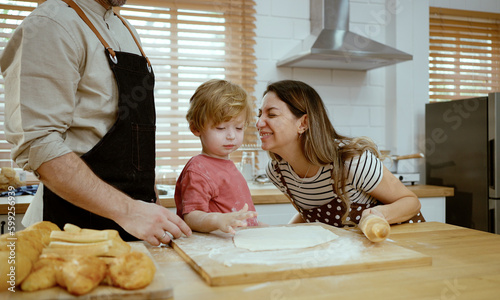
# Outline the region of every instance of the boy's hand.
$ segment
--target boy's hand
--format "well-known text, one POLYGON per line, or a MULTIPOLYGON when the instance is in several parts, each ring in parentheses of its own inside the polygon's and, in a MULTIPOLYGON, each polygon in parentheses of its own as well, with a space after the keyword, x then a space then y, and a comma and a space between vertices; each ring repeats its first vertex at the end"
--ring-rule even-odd
POLYGON ((226 213, 218 215, 218 227, 221 231, 232 234, 236 234, 234 228, 239 227, 247 227, 247 219, 253 218, 257 216, 257 212, 252 211, 248 211, 248 206, 246 203, 243 208, 239 212, 226 213))
POLYGON ((240 211, 228 213, 209 213, 196 210, 184 215, 184 220, 192 230, 200 232, 211 232, 218 229, 227 233, 234 234, 235 232, 234 228, 239 227, 244 227, 248 226, 247 219, 251 219, 257 217, 257 212, 253 211, 248 211, 248 206, 246 203, 240 211))

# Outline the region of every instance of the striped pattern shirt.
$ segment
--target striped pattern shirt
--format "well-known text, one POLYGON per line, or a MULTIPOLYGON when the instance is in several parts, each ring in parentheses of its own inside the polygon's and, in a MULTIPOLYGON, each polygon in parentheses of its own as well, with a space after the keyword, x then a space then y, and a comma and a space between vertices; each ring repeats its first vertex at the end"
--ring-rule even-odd
MULTIPOLYGON (((268 176, 275 186, 284 193, 286 193, 285 187, 282 183, 278 173, 274 169, 277 163, 292 197, 296 205, 304 209, 311 209, 331 202, 336 196, 333 191, 331 172, 332 167, 331 164, 322 166, 316 174, 309 178, 301 178, 296 174, 288 163, 284 161, 279 162, 271 160, 268 165, 266 171, 268 176)), ((383 174, 383 164, 371 151, 366 151, 361 155, 353 158, 345 162, 346 170, 348 174, 345 190, 348 199, 352 202, 361 204, 376 203, 377 200, 368 193, 374 190, 381 181, 383 174)))

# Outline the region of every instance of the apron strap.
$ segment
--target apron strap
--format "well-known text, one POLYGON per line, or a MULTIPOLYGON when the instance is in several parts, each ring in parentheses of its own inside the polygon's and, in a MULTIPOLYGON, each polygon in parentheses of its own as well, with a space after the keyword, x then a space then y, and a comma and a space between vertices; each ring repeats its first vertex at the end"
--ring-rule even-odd
POLYGON ((107 43, 94 26, 85 14, 77 4, 71 0, 61 0, 63 1, 76 11, 77 13, 81 18, 89 27, 94 33, 103 45, 116 60, 116 55, 113 49, 107 43))
POLYGON ((133 38, 141 53, 143 57, 147 60, 149 68, 150 66, 151 68, 151 64, 148 57, 147 57, 140 44, 136 37, 127 23, 122 16, 115 12, 114 13, 122 22, 128 30, 133 38))
POLYGON ((281 182, 285 189, 285 194, 291 203, 297 211, 298 212, 302 215, 301 210, 295 202, 293 198, 292 197, 291 193, 283 176, 279 167, 279 163, 277 161, 274 167, 275 172, 278 173, 280 178, 281 182))
MULTIPOLYGON (((104 39, 95 27, 82 10, 73 0, 62 0, 72 8, 73 8, 80 17, 88 26, 92 30, 96 36, 100 41, 105 48, 105 49, 109 51, 112 60, 116 62, 116 54, 115 52, 104 39)), ((118 13, 114 13, 122 22, 131 34, 142 55, 146 59, 148 64, 148 68, 151 69, 151 64, 148 58, 145 54, 139 42, 126 22, 118 13)))

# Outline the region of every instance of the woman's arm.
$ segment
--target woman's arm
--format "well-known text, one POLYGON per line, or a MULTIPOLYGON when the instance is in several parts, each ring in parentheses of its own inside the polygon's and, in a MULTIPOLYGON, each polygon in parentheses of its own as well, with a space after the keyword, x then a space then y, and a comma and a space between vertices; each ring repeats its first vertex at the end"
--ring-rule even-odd
POLYGON ((220 213, 216 212, 210 213, 196 210, 184 215, 184 220, 192 230, 200 232, 210 232, 218 229, 224 232, 234 234, 235 232, 234 228, 239 227, 247 227, 246 219, 257 217, 257 212, 253 211, 248 211, 248 205, 246 204, 239 212, 225 213, 220 213))
POLYGON ((386 205, 380 205, 375 208, 368 209, 363 212, 363 216, 371 213, 383 216, 390 224, 406 221, 417 214, 420 210, 421 206, 420 202, 416 195, 405 186, 384 166, 383 169, 383 176, 382 180, 376 188, 368 194, 371 195, 386 205))
POLYGON ((300 214, 301 213, 296 213, 289 222, 289 224, 301 223, 305 223, 305 221, 300 214))

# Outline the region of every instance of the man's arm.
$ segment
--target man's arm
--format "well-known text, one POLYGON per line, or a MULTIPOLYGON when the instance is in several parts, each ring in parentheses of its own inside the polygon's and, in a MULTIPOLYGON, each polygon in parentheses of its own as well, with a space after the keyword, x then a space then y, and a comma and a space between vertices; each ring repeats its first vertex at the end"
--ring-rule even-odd
POLYGON ((163 207, 150 203, 135 200, 108 184, 96 176, 83 160, 74 153, 69 153, 43 163, 37 170, 41 181, 56 194, 73 204, 96 214, 113 220, 132 235, 155 246, 161 243, 168 243, 170 239, 167 234, 161 241, 160 239, 166 231, 170 232, 176 239, 183 233, 189 236, 192 230, 179 217, 163 207))

